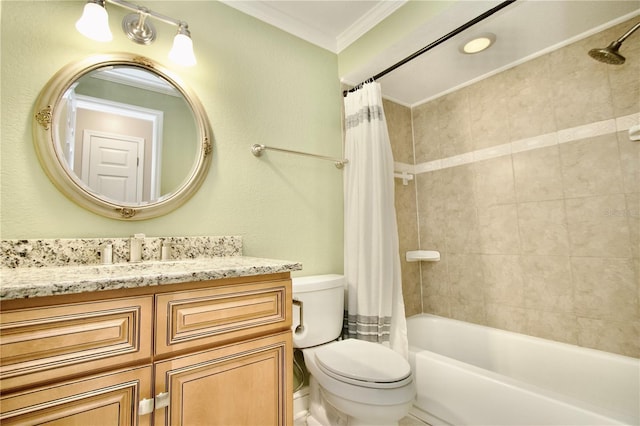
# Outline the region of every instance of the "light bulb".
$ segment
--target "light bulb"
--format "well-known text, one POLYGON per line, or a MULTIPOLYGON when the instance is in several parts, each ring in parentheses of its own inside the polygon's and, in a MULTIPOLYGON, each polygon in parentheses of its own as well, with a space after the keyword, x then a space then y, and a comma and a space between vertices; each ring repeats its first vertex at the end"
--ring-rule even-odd
POLYGON ((96 41, 103 42, 111 41, 113 37, 108 24, 108 15, 106 10, 102 5, 92 2, 88 2, 84 7, 83 13, 80 19, 76 23, 76 28, 80 33, 89 38, 96 41))

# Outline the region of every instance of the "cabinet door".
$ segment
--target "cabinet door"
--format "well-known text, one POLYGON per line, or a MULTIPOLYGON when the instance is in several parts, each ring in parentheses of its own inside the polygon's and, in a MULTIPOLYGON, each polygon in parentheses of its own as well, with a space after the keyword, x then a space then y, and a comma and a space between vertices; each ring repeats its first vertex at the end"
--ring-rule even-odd
POLYGON ((2 396, 0 400, 1 406, 0 422, 3 426, 16 425, 37 425, 41 424, 67 426, 108 426, 149 425, 151 418, 149 414, 138 417, 138 404, 141 399, 150 398, 152 385, 152 366, 147 366, 104 374, 2 396))
POLYGON ((156 355, 167 356, 189 350, 196 350, 286 330, 291 326, 291 280, 279 280, 261 282, 163 294, 156 296, 156 306, 157 316, 155 349, 156 355))
POLYGON ((43 307, 11 310, 0 312, 0 350, 2 354, 0 361, 0 392, 9 392, 53 381, 58 381, 109 369, 123 367, 134 362, 140 364, 151 363, 153 296, 146 296, 103 301, 76 303, 43 307))
POLYGON ((168 407, 155 410, 154 425, 189 426, 193 425, 222 426, 267 426, 272 425, 291 426, 293 422, 292 363, 292 352, 291 333, 288 331, 274 335, 156 363, 155 369, 156 395, 168 392, 168 407))

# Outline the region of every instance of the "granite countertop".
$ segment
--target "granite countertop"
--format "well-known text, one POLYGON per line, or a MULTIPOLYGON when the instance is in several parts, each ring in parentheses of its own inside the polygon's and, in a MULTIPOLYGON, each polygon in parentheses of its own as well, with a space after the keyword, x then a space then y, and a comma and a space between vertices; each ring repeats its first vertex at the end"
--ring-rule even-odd
POLYGON ((233 277, 241 277, 302 270, 301 263, 289 261, 240 256, 228 256, 170 261, 147 261, 140 263, 120 263, 109 265, 98 264, 74 266, 54 266, 23 268, 0 268, 0 301, 56 295, 141 287, 200 281, 233 277))

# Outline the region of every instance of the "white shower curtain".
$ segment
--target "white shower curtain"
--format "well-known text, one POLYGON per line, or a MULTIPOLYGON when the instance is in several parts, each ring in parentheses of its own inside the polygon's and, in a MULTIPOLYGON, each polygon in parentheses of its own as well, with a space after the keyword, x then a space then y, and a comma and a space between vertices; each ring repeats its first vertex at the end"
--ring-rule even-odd
POLYGON ((346 133, 345 146, 345 156, 349 161, 344 174, 345 243, 344 266, 348 289, 347 318, 347 336, 387 344, 394 350, 407 358, 408 348, 402 287, 397 226, 394 202, 394 163, 383 109, 381 92, 379 83, 365 83, 362 88, 347 95, 344 100, 346 133))

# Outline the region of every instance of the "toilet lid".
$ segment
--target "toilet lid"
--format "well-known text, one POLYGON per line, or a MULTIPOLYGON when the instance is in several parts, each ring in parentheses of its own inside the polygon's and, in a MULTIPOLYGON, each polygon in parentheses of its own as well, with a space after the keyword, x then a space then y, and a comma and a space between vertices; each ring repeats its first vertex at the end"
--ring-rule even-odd
POLYGON ((328 375, 338 380, 362 386, 380 388, 400 387, 412 381, 410 365, 403 357, 389 348, 377 343, 353 339, 347 339, 319 347, 315 352, 315 359, 319 368, 328 375))

